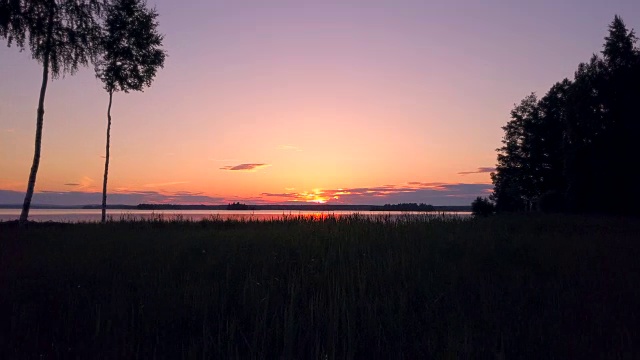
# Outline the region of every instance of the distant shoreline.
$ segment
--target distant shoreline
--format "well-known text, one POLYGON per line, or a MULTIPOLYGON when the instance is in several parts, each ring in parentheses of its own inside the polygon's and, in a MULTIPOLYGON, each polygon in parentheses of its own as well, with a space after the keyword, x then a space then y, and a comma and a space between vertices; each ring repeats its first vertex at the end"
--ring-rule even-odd
MULTIPOLYGON (((248 205, 249 209, 232 209, 238 211, 282 210, 291 211, 392 211, 416 211, 412 209, 381 210, 379 205, 343 205, 321 204, 303 204, 299 205, 283 204, 274 204, 272 205, 248 205)), ((137 205, 108 205, 106 209, 115 210, 229 210, 227 205, 192 205, 170 204, 141 204, 137 205)), ((101 205, 75 205, 67 206, 45 205, 38 205, 34 204, 30 208, 35 209, 100 209, 101 205)), ((432 210, 424 212, 454 211, 467 212, 472 210, 470 206, 433 206, 432 210)), ((23 205, 9 204, 0 204, 0 209, 21 209, 23 205)))

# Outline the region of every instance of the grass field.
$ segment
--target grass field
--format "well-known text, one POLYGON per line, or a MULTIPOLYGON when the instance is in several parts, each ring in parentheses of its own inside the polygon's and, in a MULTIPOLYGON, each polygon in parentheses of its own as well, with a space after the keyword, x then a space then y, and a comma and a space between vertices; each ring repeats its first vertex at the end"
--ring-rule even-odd
POLYGON ((396 221, 353 216, 340 218, 292 218, 280 221, 260 222, 206 221, 198 222, 174 221, 114 222, 106 224, 32 224, 24 230, 11 223, 0 223, 0 359, 223 359, 227 358, 338 359, 361 358, 526 359, 638 359, 640 310, 640 220, 629 218, 608 218, 573 216, 500 216, 477 219, 457 219, 409 217, 396 221))

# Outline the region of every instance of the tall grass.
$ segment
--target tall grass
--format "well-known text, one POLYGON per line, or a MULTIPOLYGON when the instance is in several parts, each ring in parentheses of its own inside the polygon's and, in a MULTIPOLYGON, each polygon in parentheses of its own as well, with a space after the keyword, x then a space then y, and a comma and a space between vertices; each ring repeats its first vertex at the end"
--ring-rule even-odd
POLYGON ((22 230, 10 224, 0 224, 0 357, 9 359, 30 358, 128 359, 293 358, 339 359, 352 358, 637 358, 640 287, 640 223, 634 219, 534 216, 493 217, 484 219, 464 219, 441 217, 293 217, 270 221, 234 221, 217 219, 195 222, 161 218, 142 221, 113 221, 106 224, 36 224, 22 230))

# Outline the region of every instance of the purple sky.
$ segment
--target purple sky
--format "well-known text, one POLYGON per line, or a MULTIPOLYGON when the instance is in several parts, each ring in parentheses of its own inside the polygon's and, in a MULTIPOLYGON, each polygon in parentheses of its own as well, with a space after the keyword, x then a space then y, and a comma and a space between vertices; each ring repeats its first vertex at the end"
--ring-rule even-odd
MULTIPOLYGON (((136 199, 141 194, 153 193, 155 201, 184 198, 212 201, 331 201, 384 203, 399 200, 469 203, 476 195, 486 195, 490 172, 475 169, 492 169, 511 107, 533 91, 542 95, 555 82, 571 76, 579 64, 601 50, 608 26, 615 14, 621 15, 629 27, 640 28, 640 0, 505 1, 301 0, 277 1, 192 1, 158 0, 148 2, 156 7, 169 58, 152 86, 143 93, 115 94, 113 107, 112 156, 109 191, 136 199), (397 193, 346 194, 342 189, 379 189, 385 186, 403 190, 397 193), (454 186, 434 189, 412 188, 411 183, 439 183, 454 186), (445 193, 453 188, 465 189, 464 197, 445 193)), ((101 190, 107 96, 89 68, 74 76, 52 82, 47 93, 42 159, 35 192, 49 191, 94 194, 101 190)), ((28 54, 13 48, 0 47, 0 191, 0 204, 24 190, 33 152, 34 123, 41 70, 28 54)))

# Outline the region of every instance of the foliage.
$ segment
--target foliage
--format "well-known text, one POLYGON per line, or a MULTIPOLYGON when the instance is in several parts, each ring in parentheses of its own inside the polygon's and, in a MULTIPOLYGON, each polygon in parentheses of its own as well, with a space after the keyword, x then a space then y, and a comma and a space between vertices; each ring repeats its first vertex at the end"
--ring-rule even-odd
POLYGON ((471 204, 472 210, 473 215, 480 216, 487 216, 493 214, 495 210, 495 206, 489 199, 478 196, 471 204))
POLYGON ((589 62, 580 64, 572 80, 566 79, 554 85, 545 96, 539 99, 532 93, 511 111, 511 119, 504 127, 503 145, 498 151, 497 171, 491 176, 495 187, 492 196, 498 211, 517 211, 530 210, 561 211, 638 212, 640 199, 640 175, 630 169, 640 155, 640 148, 634 144, 640 136, 640 109, 637 105, 640 99, 640 52, 635 46, 637 39, 632 29, 628 30, 620 17, 616 16, 609 29, 601 56, 594 55, 589 62))
POLYGON ((501 216, 467 219, 413 216, 394 221, 356 217, 293 218, 285 221, 259 222, 213 221, 197 222, 112 222, 105 224, 31 224, 26 230, 0 225, 0 319, 0 357, 7 359, 44 358, 119 359, 286 358, 312 359, 382 358, 433 359, 448 358, 638 358, 637 338, 640 313, 635 310, 640 300, 640 249, 637 245, 640 223, 633 219, 552 215, 548 216, 501 216))
POLYGON ((100 56, 95 65, 96 76, 102 80, 105 89, 109 95, 109 104, 107 112, 108 123, 107 128, 105 164, 103 181, 102 204, 102 222, 106 222, 107 194, 107 187, 110 153, 111 110, 113 97, 113 93, 117 91, 142 91, 145 86, 150 86, 158 69, 163 67, 166 54, 161 48, 163 37, 157 30, 157 14, 154 10, 148 9, 145 0, 111 0, 106 9, 106 17, 104 27, 100 41, 100 56))
POLYGON ((105 90, 109 93, 116 91, 142 91, 144 87, 150 86, 158 69, 164 66, 166 54, 162 47, 163 36, 157 32, 157 11, 147 8, 146 2, 142 0, 111 0, 107 7, 103 35, 100 42, 101 46, 100 58, 96 63, 96 76, 102 80, 105 90))
POLYGON ((534 158, 531 152, 533 145, 530 134, 534 124, 538 122, 540 117, 537 97, 532 93, 511 111, 511 120, 503 128, 505 134, 502 142, 504 146, 499 150, 496 172, 491 176, 495 185, 495 198, 498 209, 509 211, 528 208, 536 195, 536 179, 529 175, 538 164, 531 162, 534 158))
POLYGON ((68 73, 73 74, 80 67, 86 65, 95 58, 98 51, 98 41, 100 33, 99 15, 102 3, 97 0, 0 0, 0 36, 6 39, 8 47, 15 43, 22 51, 27 44, 33 58, 42 64, 43 72, 37 112, 34 154, 19 223, 26 224, 28 217, 40 162, 44 114, 45 98, 49 77, 55 78, 68 73))
POLYGON ((55 78, 65 74, 73 74, 82 66, 87 66, 96 56, 98 52, 97 44, 100 33, 99 15, 102 2, 97 0, 0 0, 0 37, 6 38, 8 47, 14 44, 23 49, 27 46, 31 51, 32 57, 40 63, 44 63, 48 58, 51 76, 55 78))

